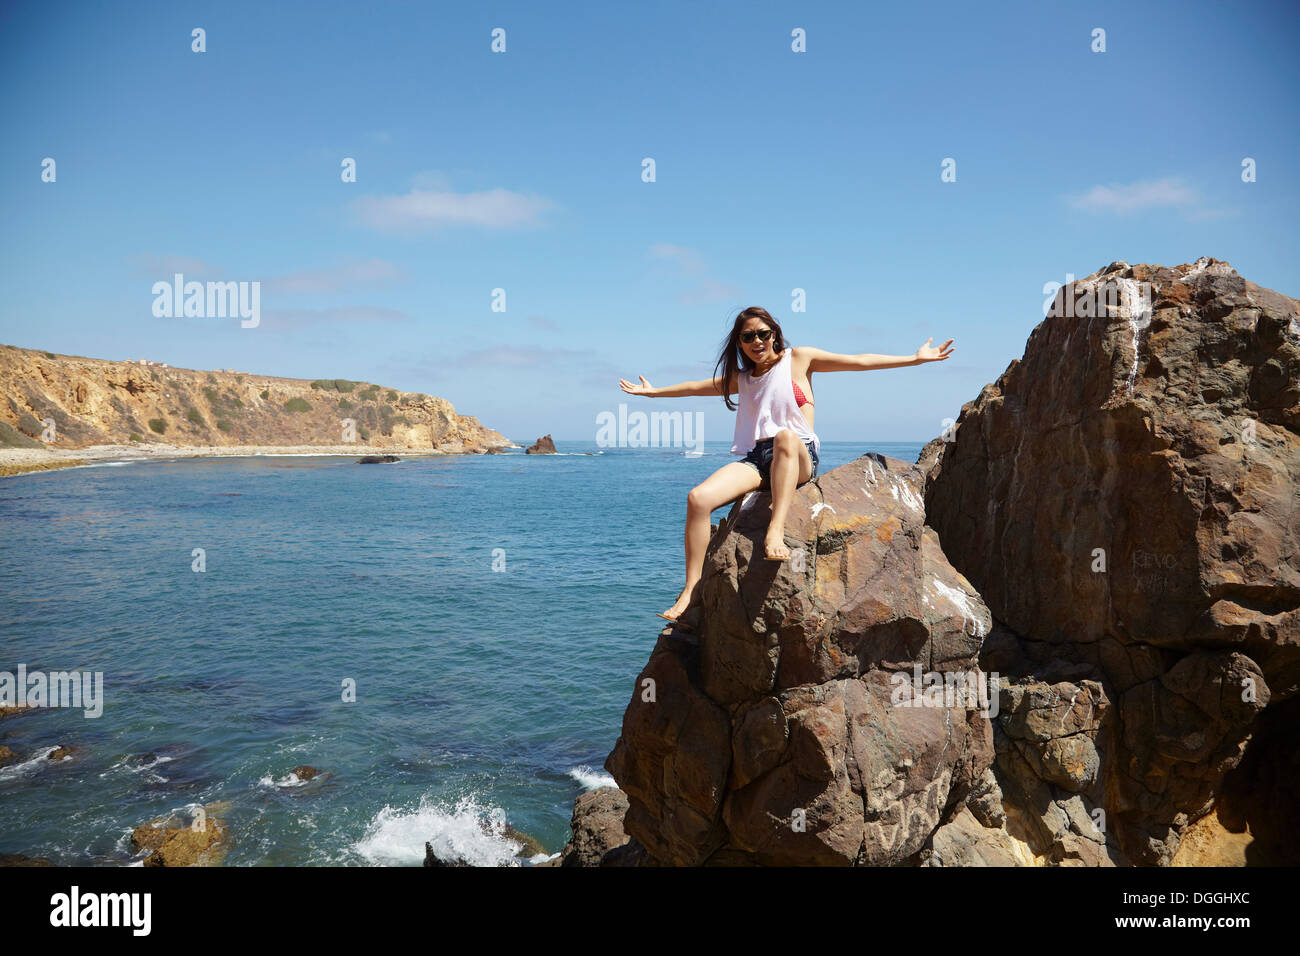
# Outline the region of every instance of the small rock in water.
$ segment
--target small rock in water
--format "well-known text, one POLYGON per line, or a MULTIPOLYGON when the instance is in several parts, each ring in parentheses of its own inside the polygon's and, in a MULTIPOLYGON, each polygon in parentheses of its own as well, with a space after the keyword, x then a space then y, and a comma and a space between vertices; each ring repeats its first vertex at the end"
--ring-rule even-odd
POLYGON ((311 780, 321 773, 318 769, 308 765, 301 765, 293 769, 291 773, 301 781, 306 782, 311 780))
POLYGON ((172 867, 213 865, 220 862, 226 848, 222 845, 226 832, 225 824, 210 812, 206 812, 201 829, 195 830, 192 821, 176 826, 171 825, 174 821, 167 818, 158 818, 134 829, 130 839, 134 850, 150 850, 142 865, 172 867))
POLYGON ((6 746, 0 744, 0 768, 17 760, 18 756, 13 750, 6 746))
POLYGON ((364 456, 357 460, 357 464, 363 464, 394 463, 400 461, 399 457, 395 455, 383 455, 381 456, 364 456))
POLYGON ((0 867, 50 867, 54 864, 49 860, 45 858, 30 857, 19 854, 0 854, 0 867))
POLYGON ((550 434, 547 434, 538 439, 536 443, 525 450, 525 454, 558 454, 550 434))

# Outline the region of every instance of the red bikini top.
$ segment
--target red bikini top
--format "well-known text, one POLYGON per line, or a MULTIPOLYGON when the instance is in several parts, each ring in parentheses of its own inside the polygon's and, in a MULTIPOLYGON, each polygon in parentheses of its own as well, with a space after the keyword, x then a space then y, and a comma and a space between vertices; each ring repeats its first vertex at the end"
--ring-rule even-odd
POLYGON ((797 407, 801 407, 806 404, 813 404, 813 402, 805 396, 798 384, 792 381, 793 390, 796 401, 797 407))

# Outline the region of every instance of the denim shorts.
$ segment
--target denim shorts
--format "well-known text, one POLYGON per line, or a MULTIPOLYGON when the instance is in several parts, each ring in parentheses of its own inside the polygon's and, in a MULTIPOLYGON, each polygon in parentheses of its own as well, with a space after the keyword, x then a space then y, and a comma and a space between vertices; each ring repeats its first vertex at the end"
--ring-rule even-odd
MULTIPOLYGON (((770 483, 770 469, 773 456, 773 447, 774 439, 769 438, 758 441, 753 449, 740 461, 750 465, 757 469, 761 479, 760 488, 767 488, 770 483)), ((805 444, 810 454, 812 465, 812 471, 809 480, 817 476, 819 464, 819 456, 813 441, 806 441, 805 444)))

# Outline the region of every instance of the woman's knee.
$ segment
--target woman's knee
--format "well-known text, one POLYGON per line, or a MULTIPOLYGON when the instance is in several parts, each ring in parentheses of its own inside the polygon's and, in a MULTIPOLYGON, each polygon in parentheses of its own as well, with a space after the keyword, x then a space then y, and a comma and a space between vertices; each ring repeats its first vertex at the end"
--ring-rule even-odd
POLYGON ((705 510, 712 511, 711 499, 707 491, 702 485, 692 488, 687 497, 688 501, 688 508, 694 511, 705 510))
POLYGON ((781 429, 774 438, 773 446, 774 450, 779 449, 786 452, 791 452, 796 450, 801 445, 797 435, 792 429, 781 429))

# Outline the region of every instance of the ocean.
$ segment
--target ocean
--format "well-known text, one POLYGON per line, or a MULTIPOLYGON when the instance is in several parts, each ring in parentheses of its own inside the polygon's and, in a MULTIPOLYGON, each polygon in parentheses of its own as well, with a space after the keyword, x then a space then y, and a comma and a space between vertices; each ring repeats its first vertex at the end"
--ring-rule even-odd
MULTIPOLYGON (((613 782, 603 768, 640 671, 683 581, 682 535, 687 491, 732 457, 725 442, 708 443, 700 456, 670 448, 600 449, 593 443, 557 442, 557 456, 497 455, 414 459, 363 467, 350 458, 270 456, 115 463, 0 479, 0 671, 83 671, 103 674, 103 715, 58 707, 0 719, 0 739, 19 759, 0 770, 0 852, 40 856, 63 865, 130 865, 132 828, 182 808, 214 807, 230 829, 225 865, 420 865, 425 843, 483 866, 510 863, 518 847, 499 830, 505 822, 556 854, 567 840, 573 799, 585 789, 613 782), (289 773, 303 763, 322 772, 304 784, 289 773), (55 747, 72 747, 70 758, 50 760, 55 747)), ((914 462, 923 444, 825 442, 820 456, 823 473, 870 450, 914 462)))

